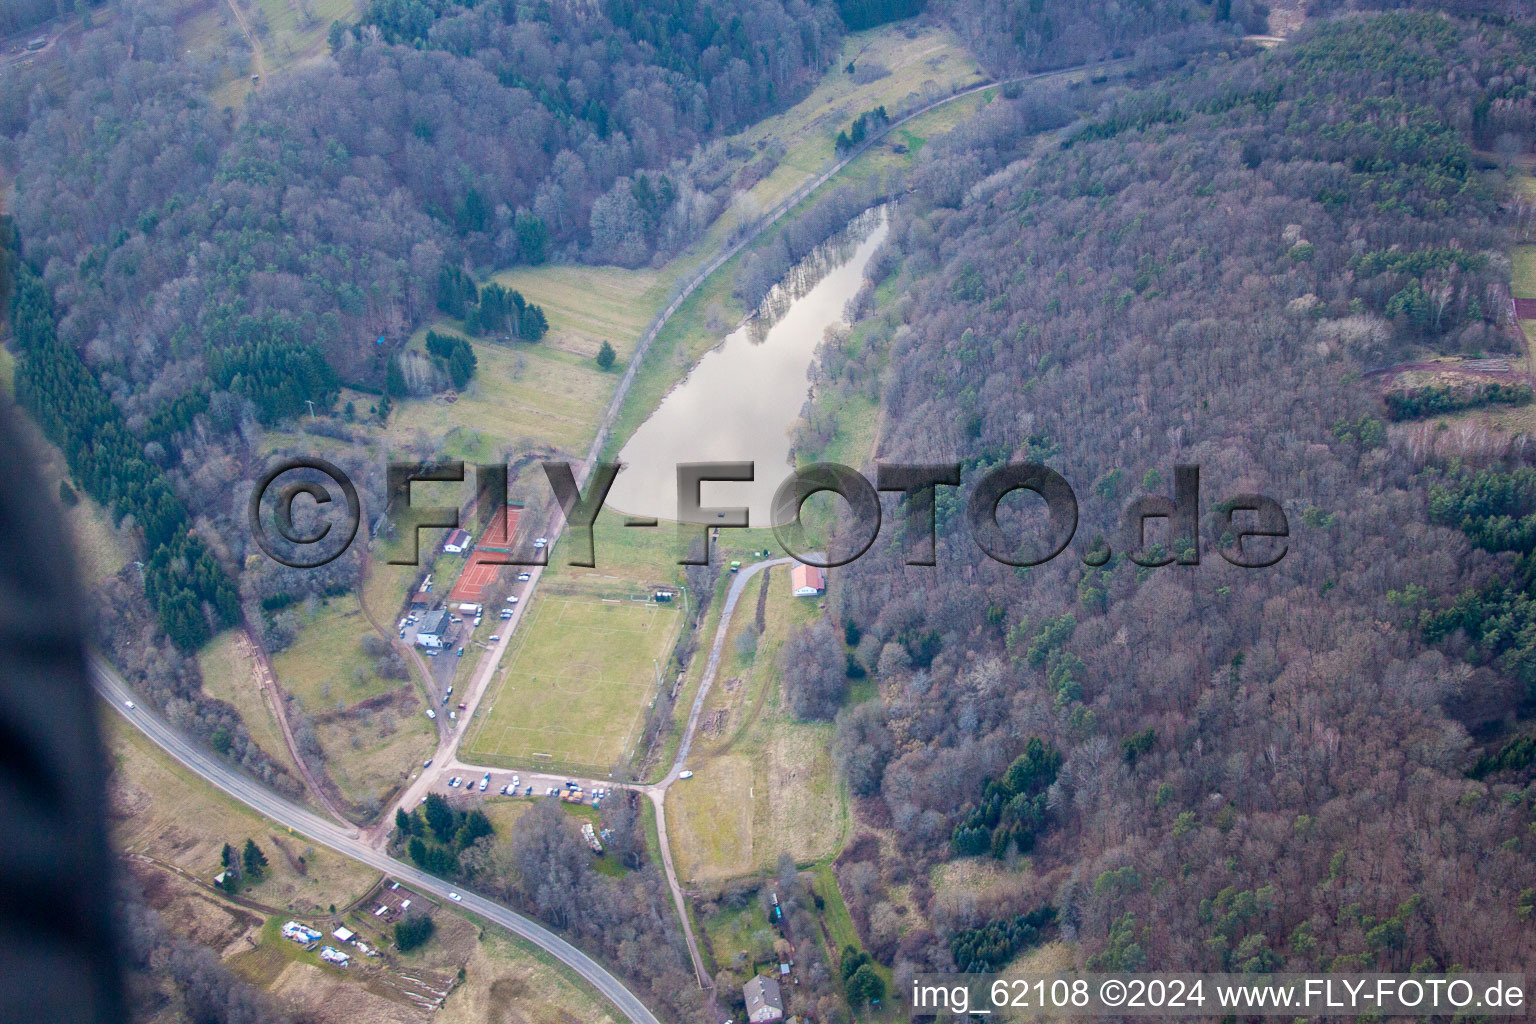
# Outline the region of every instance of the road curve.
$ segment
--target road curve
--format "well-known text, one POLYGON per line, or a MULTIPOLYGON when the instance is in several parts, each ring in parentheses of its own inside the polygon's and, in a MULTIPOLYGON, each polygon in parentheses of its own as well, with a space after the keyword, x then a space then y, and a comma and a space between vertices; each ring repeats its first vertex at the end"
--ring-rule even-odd
MULTIPOLYGON (((695 697, 674 762, 667 776, 657 786, 664 789, 674 782, 683 769, 689 754, 699 718, 718 669, 724 643, 735 607, 750 580, 759 572, 776 565, 793 564, 800 560, 790 557, 781 557, 755 563, 740 569, 731 583, 722 607, 717 630, 708 656, 698 692, 695 697)), ((806 557, 820 559, 821 552, 809 552, 806 557)))
POLYGON ((709 990, 713 983, 706 970, 686 908, 685 899, 673 861, 665 814, 665 797, 668 788, 676 782, 690 752, 698 721, 717 672, 724 642, 728 632, 735 607, 748 582, 760 571, 775 565, 793 563, 795 559, 785 557, 755 563, 740 570, 732 581, 723 604, 716 632, 678 750, 668 774, 657 784, 643 790, 654 806, 658 832, 658 843, 668 884, 683 928, 685 939, 700 986, 709 990))
POLYGON ((119 675, 97 655, 91 656, 89 665, 94 686, 109 706, 169 755, 209 783, 278 824, 446 902, 451 891, 459 894, 458 905, 536 945, 576 972, 635 1024, 661 1024, 658 1018, 623 983, 580 949, 536 922, 459 886, 454 886, 368 846, 356 830, 345 829, 281 797, 212 757, 142 706, 130 710, 126 704, 135 698, 119 675))

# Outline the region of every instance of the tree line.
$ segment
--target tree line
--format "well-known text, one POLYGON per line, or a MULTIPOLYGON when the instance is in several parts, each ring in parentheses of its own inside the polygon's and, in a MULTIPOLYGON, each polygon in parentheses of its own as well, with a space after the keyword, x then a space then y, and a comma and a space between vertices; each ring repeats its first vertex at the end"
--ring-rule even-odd
MULTIPOLYGON (((874 698, 837 709, 834 753, 863 822, 836 870, 864 946, 903 978, 957 967, 952 937, 1050 905, 1082 968, 1391 970, 1502 960, 1529 945, 1521 894, 1536 884, 1524 851, 1535 816, 1521 744, 1530 712, 1528 467, 1482 465, 1499 440, 1423 431, 1387 419, 1368 370, 1436 355, 1516 352, 1499 296, 1508 292, 1509 179, 1471 146, 1475 132, 1512 137, 1517 154, 1536 143, 1536 37, 1529 23, 1392 11, 1319 20, 1276 49, 1144 56, 1136 88, 1022 89, 923 149, 873 275, 890 300, 867 308, 850 334, 824 345, 813 412, 856 398, 882 405, 881 457, 965 465, 966 479, 1004 461, 1043 461, 1078 481, 1077 555, 1113 542, 1134 487, 1165 494, 1173 464, 1198 462, 1207 480, 1284 495, 1291 530, 1286 557, 1265 571, 1232 570, 1197 540, 1200 565, 1144 568, 1120 553, 1017 569, 981 559, 940 488, 937 568, 908 566, 895 531, 833 576, 828 608, 876 685, 874 698), (990 856, 996 830, 1040 808, 1050 827, 1034 830, 1028 875, 978 893, 948 884, 936 867, 961 855, 990 856), (1061 759, 1010 817, 1003 781, 1034 736, 1061 759), (1026 104, 1082 118, 1052 146, 1027 129, 1026 104), (1415 297, 1450 293, 1439 316, 1415 297)), ((1030 507, 1004 505, 998 522, 1010 536, 1042 529, 1030 507)), ((1154 519, 1147 540, 1171 551, 1187 544, 1154 519)))
POLYGON ((111 513, 117 525, 130 516, 146 548, 143 572, 144 590, 165 632, 184 652, 200 647, 215 630, 239 622, 239 598, 234 584, 203 540, 193 532, 186 511, 161 471, 144 457, 143 446, 126 427, 124 417, 77 352, 58 338, 52 299, 40 276, 18 255, 12 241, 3 254, 15 282, 10 307, 10 319, 19 358, 15 381, 16 398, 64 454, 73 479, 111 513))

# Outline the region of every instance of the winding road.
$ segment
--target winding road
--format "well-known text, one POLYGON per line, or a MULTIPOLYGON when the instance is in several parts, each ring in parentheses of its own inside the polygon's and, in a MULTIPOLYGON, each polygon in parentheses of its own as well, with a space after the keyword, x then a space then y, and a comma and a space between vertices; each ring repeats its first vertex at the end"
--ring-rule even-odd
MULTIPOLYGON (((89 661, 94 686, 111 707, 172 757, 212 785, 279 824, 436 897, 449 900, 539 946, 581 976, 635 1024, 661 1023, 630 989, 589 956, 548 928, 491 900, 452 886, 383 852, 393 815, 387 812, 367 831, 330 821, 283 798, 209 754, 142 706, 129 708, 134 696, 120 676, 97 655, 89 661)), ((703 266, 677 292, 644 332, 608 405, 577 477, 582 488, 598 459, 652 342, 691 294, 727 262, 873 145, 910 121, 950 102, 1012 82, 1047 79, 1128 64, 1126 59, 976 85, 926 104, 892 121, 822 173, 804 183, 703 266)), ((712 989, 673 863, 665 816, 665 794, 684 769, 702 711, 713 683, 734 608, 750 579, 767 567, 793 561, 779 557, 743 567, 729 587, 703 676, 671 768, 663 779, 652 785, 595 783, 642 792, 654 804, 665 871, 700 987, 712 989)), ((453 771, 484 771, 457 761, 457 748, 530 601, 542 568, 528 567, 531 577, 513 614, 476 668, 466 695, 467 711, 441 736, 430 773, 425 771, 402 793, 395 807, 412 807, 453 771)), ((551 551, 563 530, 564 520, 552 502, 543 513, 551 551)), ((252 42, 258 73, 264 69, 261 52, 233 0, 230 7, 252 42)))
POLYGON ((100 656, 91 656, 89 666, 94 687, 108 704, 154 743, 207 782, 280 825, 437 898, 453 903, 535 944, 576 972, 635 1024, 660 1024, 659 1020, 634 993, 596 961, 553 931, 491 900, 445 882, 374 848, 354 829, 346 829, 288 801, 210 755, 142 706, 128 707, 135 697, 120 676, 100 656))
POLYGON ((731 584, 721 611, 719 622, 702 677, 678 750, 668 774, 659 783, 642 789, 655 808, 658 832, 658 840, 666 876, 684 932, 685 939, 700 986, 707 989, 712 987, 687 911, 684 896, 673 861, 665 814, 665 798, 667 789, 678 780, 688 757, 701 713, 717 673, 724 642, 728 633, 733 612, 749 580, 760 571, 774 565, 792 563, 792 558, 779 558, 757 562, 740 570, 731 584))

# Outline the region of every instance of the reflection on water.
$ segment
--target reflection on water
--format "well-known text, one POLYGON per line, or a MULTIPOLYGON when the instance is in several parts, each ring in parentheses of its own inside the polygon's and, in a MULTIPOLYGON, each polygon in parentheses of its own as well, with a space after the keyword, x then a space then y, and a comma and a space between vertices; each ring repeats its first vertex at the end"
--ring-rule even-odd
POLYGON ((843 310, 863 284, 865 267, 889 230, 885 207, 867 211, 797 264, 764 300, 755 316, 702 358, 684 381, 671 391, 619 452, 623 466, 605 504, 627 514, 676 519, 676 465, 681 462, 754 461, 757 476, 753 483, 705 483, 702 489, 703 506, 748 506, 752 526, 768 526, 772 494, 790 471, 790 434, 810 393, 808 370, 827 327, 843 322, 843 310))

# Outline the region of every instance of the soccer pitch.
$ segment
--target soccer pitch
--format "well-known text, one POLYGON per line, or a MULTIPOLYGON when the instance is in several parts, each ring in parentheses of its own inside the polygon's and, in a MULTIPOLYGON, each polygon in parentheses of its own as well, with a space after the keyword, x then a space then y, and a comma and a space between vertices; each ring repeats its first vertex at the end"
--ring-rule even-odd
POLYGON ((494 764, 606 772, 631 749, 640 734, 648 704, 656 694, 656 664, 666 665, 682 617, 679 607, 645 600, 604 598, 589 594, 540 593, 534 597, 529 618, 522 623, 505 658, 505 670, 493 684, 464 742, 464 758, 494 764))

